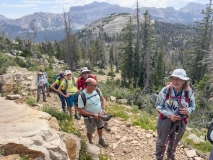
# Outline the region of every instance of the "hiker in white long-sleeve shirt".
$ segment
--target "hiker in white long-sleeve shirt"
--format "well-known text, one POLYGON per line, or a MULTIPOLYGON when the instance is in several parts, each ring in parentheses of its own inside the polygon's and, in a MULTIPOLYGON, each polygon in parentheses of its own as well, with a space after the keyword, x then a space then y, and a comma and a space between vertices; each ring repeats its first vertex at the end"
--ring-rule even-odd
POLYGON ((47 102, 46 99, 45 88, 46 80, 43 76, 43 73, 41 72, 39 72, 36 79, 37 91, 37 102, 39 102, 40 98, 40 94, 42 91, 43 97, 43 101, 46 102, 47 102))

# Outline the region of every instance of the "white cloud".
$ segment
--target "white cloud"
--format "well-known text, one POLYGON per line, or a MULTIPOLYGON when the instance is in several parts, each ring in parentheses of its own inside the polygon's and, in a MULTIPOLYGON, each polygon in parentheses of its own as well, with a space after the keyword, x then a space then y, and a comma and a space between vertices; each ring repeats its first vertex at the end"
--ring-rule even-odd
POLYGON ((2 7, 11 8, 20 8, 33 7, 37 6, 38 5, 32 4, 15 4, 11 5, 7 4, 1 4, 2 7))
POLYGON ((50 0, 48 0, 44 1, 46 0, 22 0, 22 3, 33 4, 51 4, 54 2, 50 0))

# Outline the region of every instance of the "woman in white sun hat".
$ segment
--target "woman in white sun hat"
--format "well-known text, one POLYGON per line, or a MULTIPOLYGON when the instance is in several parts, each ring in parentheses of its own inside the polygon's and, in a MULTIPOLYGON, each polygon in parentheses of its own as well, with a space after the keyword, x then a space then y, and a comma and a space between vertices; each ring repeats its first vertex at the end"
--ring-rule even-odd
POLYGON ((160 91, 156 101, 156 109, 158 110, 159 116, 157 123, 157 133, 158 135, 156 143, 156 160, 162 160, 168 143, 167 152, 167 158, 170 160, 175 160, 175 155, 176 147, 183 135, 185 131, 187 122, 188 115, 192 113, 195 109, 195 102, 193 90, 190 88, 189 84, 190 78, 186 76, 186 71, 183 69, 175 69, 170 77, 170 83, 160 91))

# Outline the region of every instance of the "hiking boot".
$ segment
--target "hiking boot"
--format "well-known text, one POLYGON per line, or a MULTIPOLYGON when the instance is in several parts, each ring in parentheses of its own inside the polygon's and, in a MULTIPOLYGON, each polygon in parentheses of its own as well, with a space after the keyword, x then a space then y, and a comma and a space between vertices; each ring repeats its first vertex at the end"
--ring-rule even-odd
POLYGON ((99 144, 104 147, 108 147, 109 145, 105 143, 104 139, 99 139, 99 144))
POLYGON ((76 114, 74 115, 75 119, 80 120, 81 118, 76 114))
POLYGON ((47 94, 47 97, 51 97, 50 94, 47 94))
POLYGON ((111 130, 108 125, 108 123, 106 123, 105 122, 104 127, 107 132, 110 132, 111 130))
POLYGON ((45 102, 47 102, 47 100, 42 100, 45 102))

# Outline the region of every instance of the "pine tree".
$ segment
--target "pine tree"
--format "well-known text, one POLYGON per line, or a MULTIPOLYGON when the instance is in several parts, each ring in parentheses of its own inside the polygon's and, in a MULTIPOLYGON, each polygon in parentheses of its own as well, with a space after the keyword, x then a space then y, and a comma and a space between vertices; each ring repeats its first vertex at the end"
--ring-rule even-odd
POLYGON ((134 84, 133 84, 136 89, 138 86, 140 74, 141 69, 140 64, 141 59, 140 54, 140 23, 139 19, 140 17, 139 12, 140 12, 138 4, 138 0, 136 2, 137 9, 136 7, 136 12, 137 26, 136 37, 135 48, 133 60, 133 70, 134 84))
POLYGON ((114 74, 113 69, 114 69, 113 64, 114 66, 114 60, 113 53, 114 45, 112 44, 110 48, 109 54, 109 58, 110 70, 110 74, 113 75, 114 74))
POLYGON ((133 53, 134 55, 133 48, 133 39, 134 37, 132 25, 132 17, 130 17, 130 19, 126 24, 122 30, 122 38, 121 36, 122 47, 120 47, 121 52, 120 53, 120 67, 121 71, 122 83, 125 85, 130 86, 132 85, 133 73, 133 53))
POLYGON ((145 81, 144 85, 144 89, 143 89, 142 93, 149 93, 151 88, 151 81, 153 69, 152 68, 152 54, 153 40, 152 42, 153 31, 151 23, 151 17, 148 12, 147 10, 144 14, 144 21, 142 24, 142 53, 141 58, 142 56, 141 67, 142 65, 141 74, 141 82, 145 81))
POLYGON ((211 32, 212 24, 211 16, 213 12, 212 7, 211 9, 212 4, 212 0, 210 0, 210 3, 206 6, 206 10, 201 12, 204 16, 203 20, 201 22, 197 22, 197 26, 195 27, 199 30, 198 35, 194 41, 193 44, 194 44, 194 48, 192 52, 190 52, 190 59, 188 59, 188 63, 189 72, 188 72, 190 77, 191 77, 193 83, 197 81, 199 82, 203 77, 205 74, 209 72, 207 63, 205 61, 207 54, 208 51, 210 51, 211 40, 212 36, 211 32))

